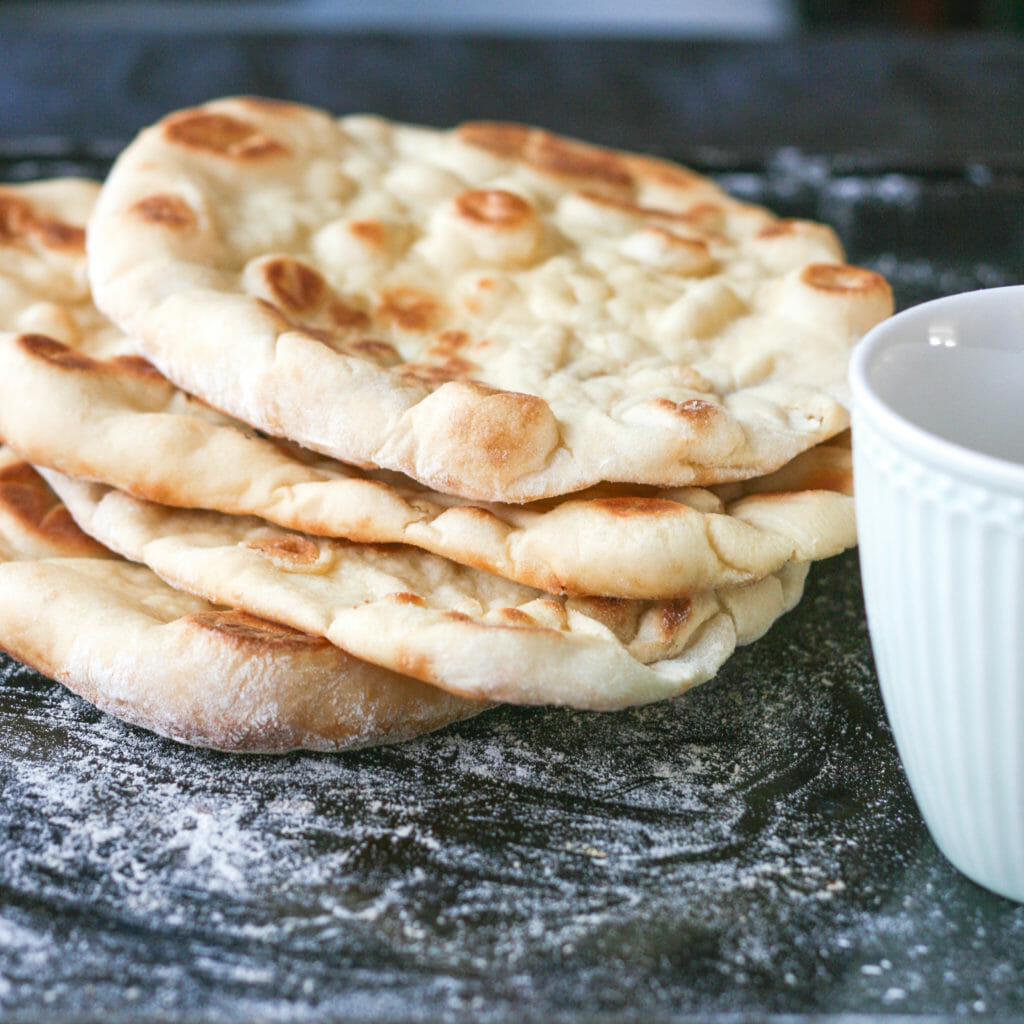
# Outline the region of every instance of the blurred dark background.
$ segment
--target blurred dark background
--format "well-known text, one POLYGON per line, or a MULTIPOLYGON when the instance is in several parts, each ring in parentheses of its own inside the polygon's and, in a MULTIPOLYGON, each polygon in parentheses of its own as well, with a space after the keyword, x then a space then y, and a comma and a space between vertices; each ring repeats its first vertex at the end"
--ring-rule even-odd
POLYGON ((983 164, 987 172, 1024 166, 1024 0, 402 0, 0 0, 0 151, 39 150, 40 140, 83 141, 112 153, 138 130, 171 110, 219 96, 245 92, 304 102, 336 112, 371 111, 396 119, 443 126, 474 117, 519 120, 619 147, 738 167, 786 149, 871 160, 880 166, 957 172, 983 164))
POLYGON ((809 28, 872 26, 910 29, 941 30, 994 28, 1019 32, 1024 28, 1024 4, 1016 0, 901 0, 891 3, 878 0, 863 3, 856 0, 800 0, 798 7, 799 22, 809 28))
POLYGON ((667 37, 777 36, 803 31, 870 28, 930 30, 991 29, 1018 33, 1024 30, 1024 0, 793 0, 720 0, 714 4, 696 0, 520 0, 516 4, 493 0, 383 0, 374 4, 359 0, 71 0, 0 0, 0 25, 66 28, 148 27, 180 30, 221 28, 240 25, 267 30, 375 30, 489 32, 521 34, 575 33, 667 37))

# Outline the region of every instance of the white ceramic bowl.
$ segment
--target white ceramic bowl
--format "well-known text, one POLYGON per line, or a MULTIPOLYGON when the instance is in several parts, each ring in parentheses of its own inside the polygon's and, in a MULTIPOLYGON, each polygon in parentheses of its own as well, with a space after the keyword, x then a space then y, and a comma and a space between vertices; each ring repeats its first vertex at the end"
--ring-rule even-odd
POLYGON ((858 345, 851 361, 854 475, 862 578, 871 640, 886 709, 912 791, 934 840, 949 860, 974 881, 1003 895, 1024 901, 1024 285, 955 295, 913 307, 876 326, 858 345))

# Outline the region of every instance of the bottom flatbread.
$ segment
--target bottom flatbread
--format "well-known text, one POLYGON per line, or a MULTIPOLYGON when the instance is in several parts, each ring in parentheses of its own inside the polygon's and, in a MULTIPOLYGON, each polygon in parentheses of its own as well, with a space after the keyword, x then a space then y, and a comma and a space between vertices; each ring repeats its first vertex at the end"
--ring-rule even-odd
POLYGON ((707 591, 673 601, 559 597, 402 545, 365 545, 289 532, 255 518, 172 508, 135 498, 114 489, 42 470, 82 529, 131 560, 143 562, 176 587, 325 638, 358 657, 470 698, 519 704, 554 704, 609 711, 672 697, 713 677, 738 645, 754 641, 801 598, 808 563, 789 562, 776 573, 750 584, 707 591))
POLYGON ((332 751, 400 741, 479 712, 487 707, 355 658, 322 639, 172 589, 147 568, 118 558, 82 533, 41 478, 9 451, 0 447, 0 648, 114 716, 181 742, 236 752, 281 752, 293 749, 332 751))

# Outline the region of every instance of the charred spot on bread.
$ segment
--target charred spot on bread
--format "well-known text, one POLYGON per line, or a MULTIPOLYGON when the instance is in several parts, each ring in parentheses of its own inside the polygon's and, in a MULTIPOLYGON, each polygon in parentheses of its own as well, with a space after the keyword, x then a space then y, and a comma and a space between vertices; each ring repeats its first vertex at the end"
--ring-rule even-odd
POLYGON ((281 142, 267 135, 258 127, 244 120, 221 113, 199 109, 185 110, 164 120, 162 129, 165 138, 170 142, 180 146, 218 156, 241 161, 248 161, 286 154, 287 149, 281 142))

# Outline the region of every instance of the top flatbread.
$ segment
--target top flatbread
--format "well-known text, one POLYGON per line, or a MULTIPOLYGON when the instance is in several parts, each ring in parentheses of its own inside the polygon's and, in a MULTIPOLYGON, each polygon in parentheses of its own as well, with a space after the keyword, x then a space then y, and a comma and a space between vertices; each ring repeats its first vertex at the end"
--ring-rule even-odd
POLYGON ((732 199, 707 180, 668 162, 596 148, 522 126, 475 123, 445 132, 362 117, 341 118, 293 105, 238 97, 173 114, 139 135, 115 163, 88 229, 90 274, 97 302, 171 381, 249 424, 345 461, 401 471, 437 490, 483 500, 518 502, 576 491, 603 480, 673 486, 714 483, 765 474, 846 427, 845 378, 849 348, 860 334, 892 311, 891 291, 880 276, 845 264, 833 232, 817 224, 783 220, 732 199))

